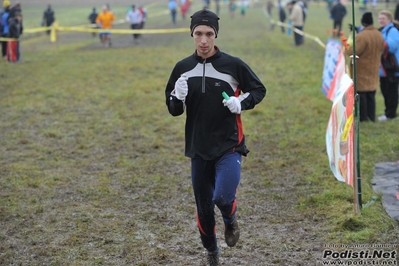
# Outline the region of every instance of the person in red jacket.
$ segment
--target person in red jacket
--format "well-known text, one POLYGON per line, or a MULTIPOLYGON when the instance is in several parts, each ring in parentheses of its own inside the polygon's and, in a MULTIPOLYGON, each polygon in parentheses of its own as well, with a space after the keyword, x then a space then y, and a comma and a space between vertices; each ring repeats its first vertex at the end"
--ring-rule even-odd
POLYGON ((23 32, 22 15, 20 12, 15 12, 12 17, 9 18, 9 38, 12 38, 16 40, 6 42, 8 43, 7 44, 7 60, 10 62, 19 62, 20 60, 20 50, 19 39, 23 32))

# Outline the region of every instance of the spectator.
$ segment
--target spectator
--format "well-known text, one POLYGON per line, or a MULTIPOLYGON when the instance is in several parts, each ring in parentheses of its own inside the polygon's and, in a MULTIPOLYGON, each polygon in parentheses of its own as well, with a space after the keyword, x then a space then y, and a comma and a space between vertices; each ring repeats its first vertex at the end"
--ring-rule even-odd
MULTIPOLYGON (((279 21, 282 23, 284 23, 286 19, 286 13, 284 9, 284 7, 281 1, 282 0, 278 0, 279 17, 279 21)), ((285 33, 285 29, 284 26, 281 26, 282 33, 285 33)))
POLYGON ((3 3, 2 9, 0 10, 4 10, 4 8, 9 7, 11 5, 10 0, 4 0, 3 3))
MULTIPOLYGON (((3 7, 1 11, 0 12, 0 37, 6 38, 7 36, 8 38, 9 31, 9 27, 8 20, 10 13, 10 1, 6 0, 3 3, 3 7)), ((7 48, 7 41, 1 41, 2 57, 2 58, 6 58, 7 48)))
POLYGON ((176 24, 177 7, 177 3, 176 0, 169 0, 168 6, 171 14, 172 23, 175 24, 176 24))
MULTIPOLYGON (((3 4, 0 10, 0 19, 1 17, 4 13, 6 7, 10 7, 11 3, 10 4, 10 0, 4 0, 3 3, 3 4)), ((0 20, 0 26, 2 25, 0 20)))
MULTIPOLYGON (((376 89, 377 89, 379 82, 379 70, 381 55, 384 48, 384 41, 380 32, 373 25, 373 19, 371 11, 363 14, 361 19, 361 23, 364 29, 358 33, 355 39, 356 49, 356 54, 359 58, 357 59, 357 67, 356 71, 357 77, 357 91, 360 97, 360 121, 370 121, 375 122, 376 105, 375 100, 376 89)), ((349 56, 353 55, 353 48, 346 49, 346 54, 349 56)), ((352 78, 353 76, 353 68, 350 68, 352 78)))
MULTIPOLYGON (((130 28, 133 30, 137 30, 141 28, 141 24, 143 19, 142 13, 137 9, 135 5, 132 5, 132 7, 128 12, 126 16, 126 20, 130 23, 130 28)), ((132 35, 135 43, 138 43, 138 40, 140 36, 140 34, 135 33, 132 35)))
MULTIPOLYGON (((289 2, 287 6, 288 9, 290 10, 289 19, 292 23, 293 27, 298 30, 303 31, 304 23, 304 13, 301 5, 298 0, 298 2, 294 0, 290 2, 289 2)), ((294 31, 294 37, 295 45, 298 46, 303 45, 304 41, 304 39, 302 33, 297 33, 299 32, 294 31)))
MULTIPOLYGON (((52 9, 51 5, 48 5, 47 9, 44 11, 43 18, 43 26, 49 27, 54 23, 55 19, 55 14, 53 10, 52 9)), ((48 36, 52 30, 49 30, 46 32, 48 36)))
POLYGON ((20 61, 20 50, 19 43, 18 39, 19 39, 23 32, 22 18, 22 14, 18 11, 12 14, 12 18, 10 14, 9 23, 9 38, 15 39, 17 40, 8 41, 7 46, 7 60, 10 62, 16 62, 20 61))
POLYGON ((394 16, 394 20, 395 20, 399 22, 399 0, 396 6, 394 16))
POLYGON ((330 11, 333 5, 334 0, 326 0, 327 2, 327 10, 330 11))
POLYGON ((371 6, 372 6, 371 10, 374 15, 378 4, 378 0, 371 0, 371 6))
POLYGON ((228 5, 230 17, 233 18, 235 17, 235 12, 237 7, 235 3, 235 0, 229 0, 229 4, 228 5))
MULTIPOLYGON (((96 19, 98 15, 98 14, 95 7, 93 7, 92 11, 89 15, 88 19, 90 23, 93 28, 98 28, 96 24, 96 19)), ((96 36, 96 32, 93 32, 92 35, 94 37, 96 36)))
MULTIPOLYGON (((18 12, 19 13, 21 14, 22 17, 22 13, 21 5, 20 2, 16 2, 15 4, 10 6, 10 18, 14 18, 18 12)), ((21 19, 23 18, 21 17, 21 19)))
POLYGON ((216 8, 216 14, 219 15, 220 13, 220 0, 214 0, 216 8))
MULTIPOLYGON (((269 16, 269 20, 272 20, 272 10, 274 7, 274 5, 273 0, 267 0, 266 5, 266 9, 269 16)), ((273 31, 274 27, 274 23, 270 23, 270 30, 273 31)))
POLYGON ((180 0, 180 8, 182 16, 182 19, 185 20, 186 16, 187 13, 191 3, 189 0, 180 0))
POLYGON ((343 20, 347 13, 346 7, 341 3, 341 0, 339 0, 331 9, 330 13, 333 20, 333 37, 340 37, 340 33, 342 29, 342 24, 343 20))
POLYGON ((242 17, 245 17, 246 13, 247 5, 247 1, 245 0, 239 0, 240 2, 240 12, 242 17))
POLYGON ((366 12, 367 8, 367 4, 369 0, 358 0, 359 10, 363 12, 366 12))
POLYGON ((142 16, 142 20, 141 24, 140 29, 143 29, 145 25, 148 15, 148 13, 147 9, 143 6, 139 6, 138 10, 139 10, 142 16))
MULTIPOLYGON (((397 118, 398 96, 399 76, 399 72, 388 72, 380 66, 380 88, 384 99, 385 109, 384 114, 378 117, 378 121, 385 121, 397 118)), ((388 52, 393 53, 396 57, 396 58, 399 63, 399 30, 395 26, 393 22, 393 18, 392 13, 386 10, 382 10, 384 11, 379 12, 378 20, 380 28, 381 33, 384 39, 388 52)))
POLYGON ((267 0, 266 5, 267 12, 270 17, 271 19, 272 17, 272 10, 274 7, 274 5, 273 0, 267 0))
POLYGON ((249 66, 240 59, 222 52, 215 44, 215 40, 218 36, 219 29, 218 16, 214 13, 205 9, 194 13, 191 17, 190 31, 197 49, 193 54, 178 62, 173 69, 165 89, 166 103, 169 113, 174 116, 182 115, 186 110, 185 143, 185 155, 191 159, 191 177, 197 210, 196 219, 203 247, 208 251, 207 257, 209 265, 219 265, 219 249, 216 236, 215 205, 220 209, 225 227, 224 233, 226 244, 231 247, 236 245, 240 235, 237 212, 236 192, 239 184, 242 158, 249 152, 246 146, 241 121, 241 111, 252 109, 265 98, 266 89, 262 83, 249 66), (229 95, 223 99, 223 92, 229 95))
MULTIPOLYGON (((105 30, 114 28, 113 27, 113 22, 115 18, 114 14, 108 9, 107 5, 102 6, 102 12, 98 14, 97 18, 96 19, 96 23, 101 29, 105 29, 105 30)), ((100 35, 101 41, 104 47, 106 47, 108 41, 108 47, 112 47, 112 33, 109 31, 105 31, 100 33, 100 35)))

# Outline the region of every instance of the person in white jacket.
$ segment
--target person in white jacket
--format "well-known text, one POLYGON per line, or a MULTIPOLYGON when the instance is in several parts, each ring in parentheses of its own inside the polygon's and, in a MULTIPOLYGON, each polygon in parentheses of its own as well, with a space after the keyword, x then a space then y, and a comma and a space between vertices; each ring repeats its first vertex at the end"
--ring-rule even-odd
MULTIPOLYGON (((140 29, 143 20, 143 16, 141 12, 137 9, 135 5, 132 5, 132 7, 128 12, 126 16, 126 20, 130 23, 131 27, 131 29, 136 30, 140 29)), ((134 33, 133 36, 135 43, 137 43, 140 36, 140 34, 134 33)))

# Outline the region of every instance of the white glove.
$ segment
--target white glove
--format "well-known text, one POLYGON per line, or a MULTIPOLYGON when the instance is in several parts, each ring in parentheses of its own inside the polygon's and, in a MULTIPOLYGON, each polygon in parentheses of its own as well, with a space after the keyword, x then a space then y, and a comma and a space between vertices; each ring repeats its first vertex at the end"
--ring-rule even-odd
POLYGON ((174 89, 176 98, 183 101, 186 97, 188 93, 188 87, 187 82, 188 78, 184 75, 183 75, 176 81, 175 86, 175 88, 174 89))
POLYGON ((224 98, 223 103, 225 107, 226 105, 229 109, 231 113, 240 114, 241 112, 241 103, 239 99, 233 96, 231 96, 229 100, 225 100, 224 98))

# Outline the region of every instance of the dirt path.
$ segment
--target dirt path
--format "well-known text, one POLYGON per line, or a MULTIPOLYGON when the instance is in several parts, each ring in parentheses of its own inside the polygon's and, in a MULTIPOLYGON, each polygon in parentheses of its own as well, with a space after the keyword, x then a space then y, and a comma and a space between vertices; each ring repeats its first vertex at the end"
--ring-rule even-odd
MULTIPOLYGON (((57 142, 57 136, 49 135, 45 141, 34 139, 27 142, 45 143, 55 151, 55 156, 46 152, 45 156, 74 161, 69 167, 64 169, 65 180, 54 180, 54 188, 40 192, 36 184, 30 184, 29 191, 22 191, 20 202, 27 201, 38 208, 34 210, 21 209, 16 213, 0 213, 4 223, 11 221, 0 235, 0 257, 10 265, 70 265, 74 260, 85 265, 169 265, 173 266, 202 265, 205 253, 201 245, 195 219, 195 207, 189 176, 189 160, 158 162, 158 149, 151 146, 155 138, 143 136, 127 136, 128 141, 119 136, 111 136, 113 147, 95 143, 89 149, 85 143, 73 148, 60 146, 52 147, 50 143, 57 142), (136 175, 166 178, 160 182, 152 180, 135 180, 136 175), (119 158, 127 158, 132 165, 123 166, 119 158), (151 161, 155 164, 141 168, 140 162, 151 161), (136 146, 128 146, 122 141, 133 142, 136 146), (61 216, 58 210, 65 211, 61 216), (107 197, 103 198, 101 193, 105 193, 107 197), (86 150, 92 150, 92 155, 86 150), (170 180, 170 175, 176 179, 170 180)), ((321 258, 324 245, 323 239, 331 228, 326 228, 327 219, 298 209, 300 199, 313 194, 312 185, 308 183, 290 167, 272 170, 245 168, 245 160, 260 160, 260 164, 267 164, 263 159, 251 156, 244 160, 241 183, 238 192, 238 219, 241 230, 241 239, 235 248, 229 248, 224 242, 222 218, 216 211, 218 240, 221 250, 221 265, 271 266, 276 265, 289 266, 316 265, 316 261, 321 258)), ((109 49, 123 49, 129 47, 156 46, 161 38, 163 46, 173 42, 173 35, 144 35, 137 45, 131 35, 114 35, 111 48, 103 48, 97 36, 93 38, 89 33, 62 33, 59 37, 60 44, 84 43, 82 50, 109 49)), ((24 149, 23 142, 8 151, 9 165, 19 161, 19 152, 24 149)), ((47 38, 46 44, 40 43, 23 48, 41 52, 51 45, 47 38)), ((42 172, 53 171, 52 165, 40 162, 38 167, 42 172)), ((43 127, 50 121, 58 121, 51 114, 41 113, 44 118, 43 127)), ((72 118, 81 115, 81 120, 86 120, 86 114, 77 110, 70 110, 72 118)), ((180 148, 169 152, 171 158, 182 157, 180 148)), ((87 125, 82 123, 67 130, 83 134, 75 128, 86 129, 87 125)), ((15 170, 7 166, 2 170, 5 175, 15 170)), ((21 128, 27 126, 26 131, 34 131, 21 119, 21 128)), ((167 143, 168 134, 160 135, 163 143, 167 143)), ((82 1, 67 1, 71 5, 81 5, 82 1)), ((94 105, 91 116, 95 116, 98 105, 94 105)), ((33 4, 44 5, 43 1, 29 1, 33 4)), ((84 4, 95 4, 94 0, 86 0, 84 4)), ((130 0, 117 3, 131 5, 130 0)), ((126 23, 117 28, 129 28, 126 23)), ((99 125, 103 119, 93 120, 99 125)), ((254 144, 250 149, 257 150, 254 144)))

